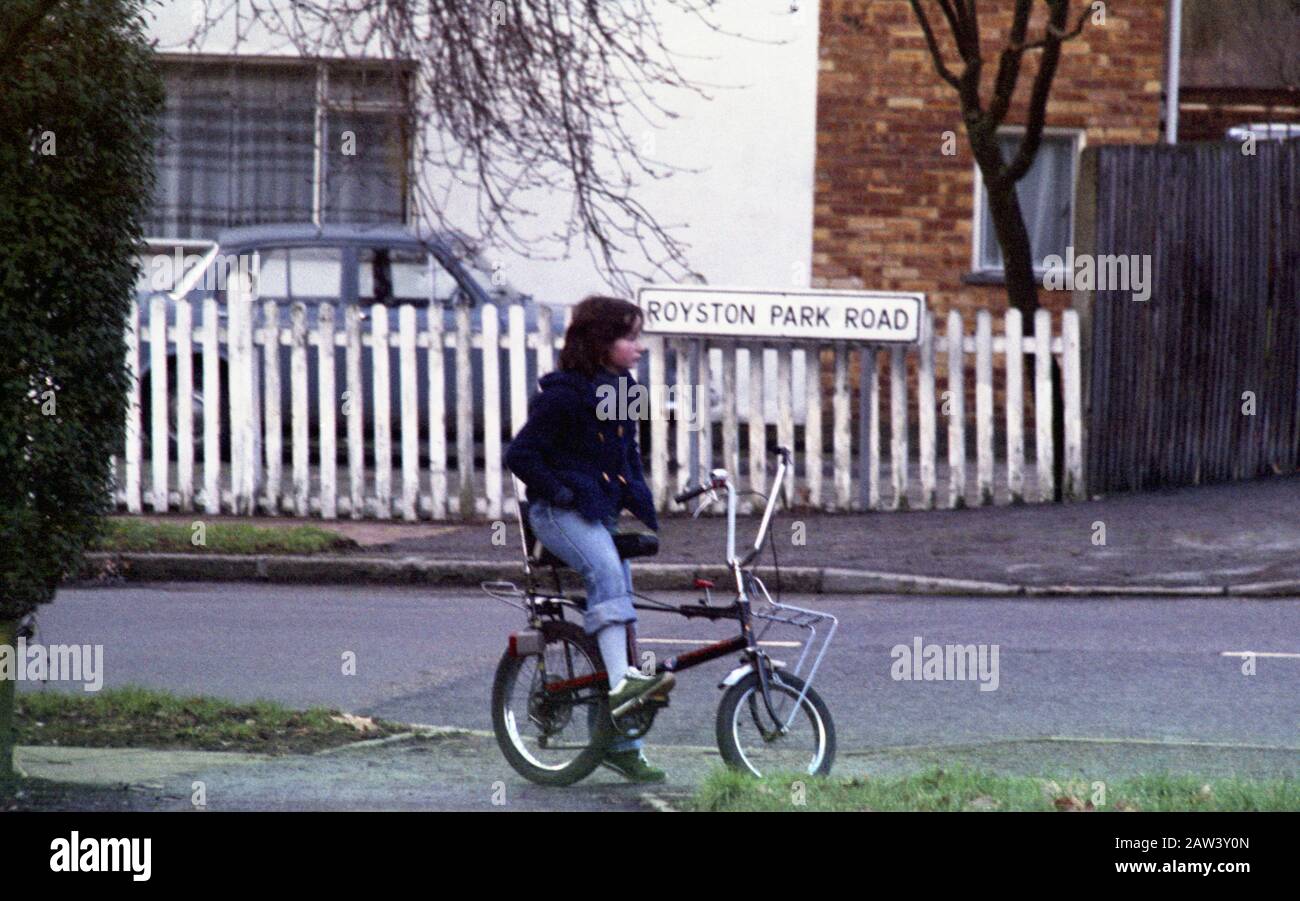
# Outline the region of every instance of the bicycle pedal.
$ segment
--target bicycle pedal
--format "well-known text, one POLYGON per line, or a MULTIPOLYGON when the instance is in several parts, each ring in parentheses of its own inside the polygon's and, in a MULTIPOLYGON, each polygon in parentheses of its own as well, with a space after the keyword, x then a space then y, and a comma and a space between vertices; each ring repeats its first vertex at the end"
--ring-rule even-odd
POLYGON ((662 695, 656 696, 644 695, 628 701, 610 711, 612 718, 618 718, 622 717, 646 707, 654 707, 667 706, 667 697, 662 695))

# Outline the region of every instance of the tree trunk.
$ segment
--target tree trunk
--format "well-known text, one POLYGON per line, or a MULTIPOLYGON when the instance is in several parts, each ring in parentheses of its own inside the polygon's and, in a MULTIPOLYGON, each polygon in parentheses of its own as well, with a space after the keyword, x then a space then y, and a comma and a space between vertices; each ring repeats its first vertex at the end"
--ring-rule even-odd
POLYGON ((1009 305, 1021 312, 1027 326, 1032 327, 1034 313, 1039 307, 1037 281, 1034 272, 1033 250, 1014 185, 1004 187, 989 187, 988 192, 991 219, 1003 254, 1005 281, 1009 305))
MULTIPOLYGON (((0 795, 10 794, 16 782, 16 775, 13 769, 13 757, 14 735, 13 725, 16 679, 0 679, 0 795)), ((7 646, 13 649, 16 656, 16 634, 19 621, 11 619, 0 619, 0 646, 7 646)), ((20 666, 22 661, 16 661, 20 666)))
MULTIPOLYGON (((1015 188, 1011 186, 989 187, 988 192, 990 213, 1003 254, 1006 291, 1010 307, 1020 311, 1026 324, 1026 334, 1034 334, 1035 313, 1039 308, 1038 287, 1032 247, 1015 188)), ((1057 501, 1063 500, 1064 464, 1064 413, 1062 375, 1059 363, 1053 353, 1051 369, 1054 497, 1057 501)), ((993 181, 986 177, 986 185, 993 181)))

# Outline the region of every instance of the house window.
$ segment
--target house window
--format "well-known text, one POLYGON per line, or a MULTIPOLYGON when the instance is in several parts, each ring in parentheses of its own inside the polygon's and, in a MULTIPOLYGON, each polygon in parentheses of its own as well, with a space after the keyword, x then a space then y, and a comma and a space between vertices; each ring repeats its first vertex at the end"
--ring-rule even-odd
MULTIPOLYGON (((1029 235, 1037 273, 1046 270, 1043 261, 1054 254, 1064 258, 1072 237, 1075 177, 1078 157, 1082 144, 1082 132, 1053 132, 1044 134, 1032 166, 1016 186, 1021 210, 1029 235)), ((973 264, 977 272, 1000 274, 1004 267, 1002 251, 997 239, 989 208, 987 192, 977 167, 976 173, 977 213, 973 264)), ((1018 149, 1024 131, 1007 131, 999 135, 1004 160, 1011 161, 1018 149)))
POLYGON ((166 101, 156 159, 157 181, 154 204, 144 226, 151 237, 212 239, 223 228, 277 222, 406 222, 409 204, 410 135, 404 72, 388 64, 328 61, 233 58, 203 59, 162 56, 166 101))

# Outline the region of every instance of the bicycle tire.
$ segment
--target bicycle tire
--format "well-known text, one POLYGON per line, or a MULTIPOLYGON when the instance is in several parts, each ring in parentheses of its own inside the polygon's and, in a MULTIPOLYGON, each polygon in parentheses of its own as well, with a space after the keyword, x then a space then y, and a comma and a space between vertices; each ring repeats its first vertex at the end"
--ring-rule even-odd
MULTIPOLYGON (((495 674, 492 695, 492 714, 493 730, 498 744, 509 765, 523 777, 537 784, 553 786, 566 786, 574 784, 589 775, 599 766, 609 744, 613 741, 614 727, 609 714, 605 683, 601 683, 596 708, 594 732, 589 745, 564 766, 550 767, 541 765, 521 746, 523 739, 516 728, 512 731, 507 706, 513 689, 529 657, 513 657, 508 650, 502 656, 495 674)), ((556 646, 567 644, 583 653, 596 671, 602 669, 599 650, 595 642, 576 624, 564 621, 551 621, 543 624, 542 629, 548 651, 556 646)))
MULTIPOLYGON (((767 714, 762 700, 759 674, 755 671, 746 675, 724 693, 719 705, 716 722, 716 734, 719 750, 724 761, 731 768, 757 776, 764 775, 745 755, 736 735, 737 716, 748 717, 752 714, 739 706, 751 697, 766 720, 767 714)), ((821 750, 820 759, 815 754, 806 768, 808 775, 829 776, 836 752, 836 738, 834 724, 828 708, 814 688, 808 688, 801 708, 812 723, 821 750)), ((773 670, 774 683, 771 690, 787 695, 793 702, 804 688, 804 680, 789 673, 773 670)), ((801 721, 797 716, 794 726, 801 721)))

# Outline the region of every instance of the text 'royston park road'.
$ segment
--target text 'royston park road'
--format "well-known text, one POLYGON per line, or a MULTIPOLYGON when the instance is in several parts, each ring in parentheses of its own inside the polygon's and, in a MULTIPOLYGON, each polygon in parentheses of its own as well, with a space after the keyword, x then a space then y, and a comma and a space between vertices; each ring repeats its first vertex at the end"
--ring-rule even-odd
POLYGON ((646 333, 829 340, 851 340, 867 342, 910 343, 918 340, 923 296, 892 292, 809 291, 773 292, 687 287, 645 288, 638 293, 638 301, 646 315, 646 333))

